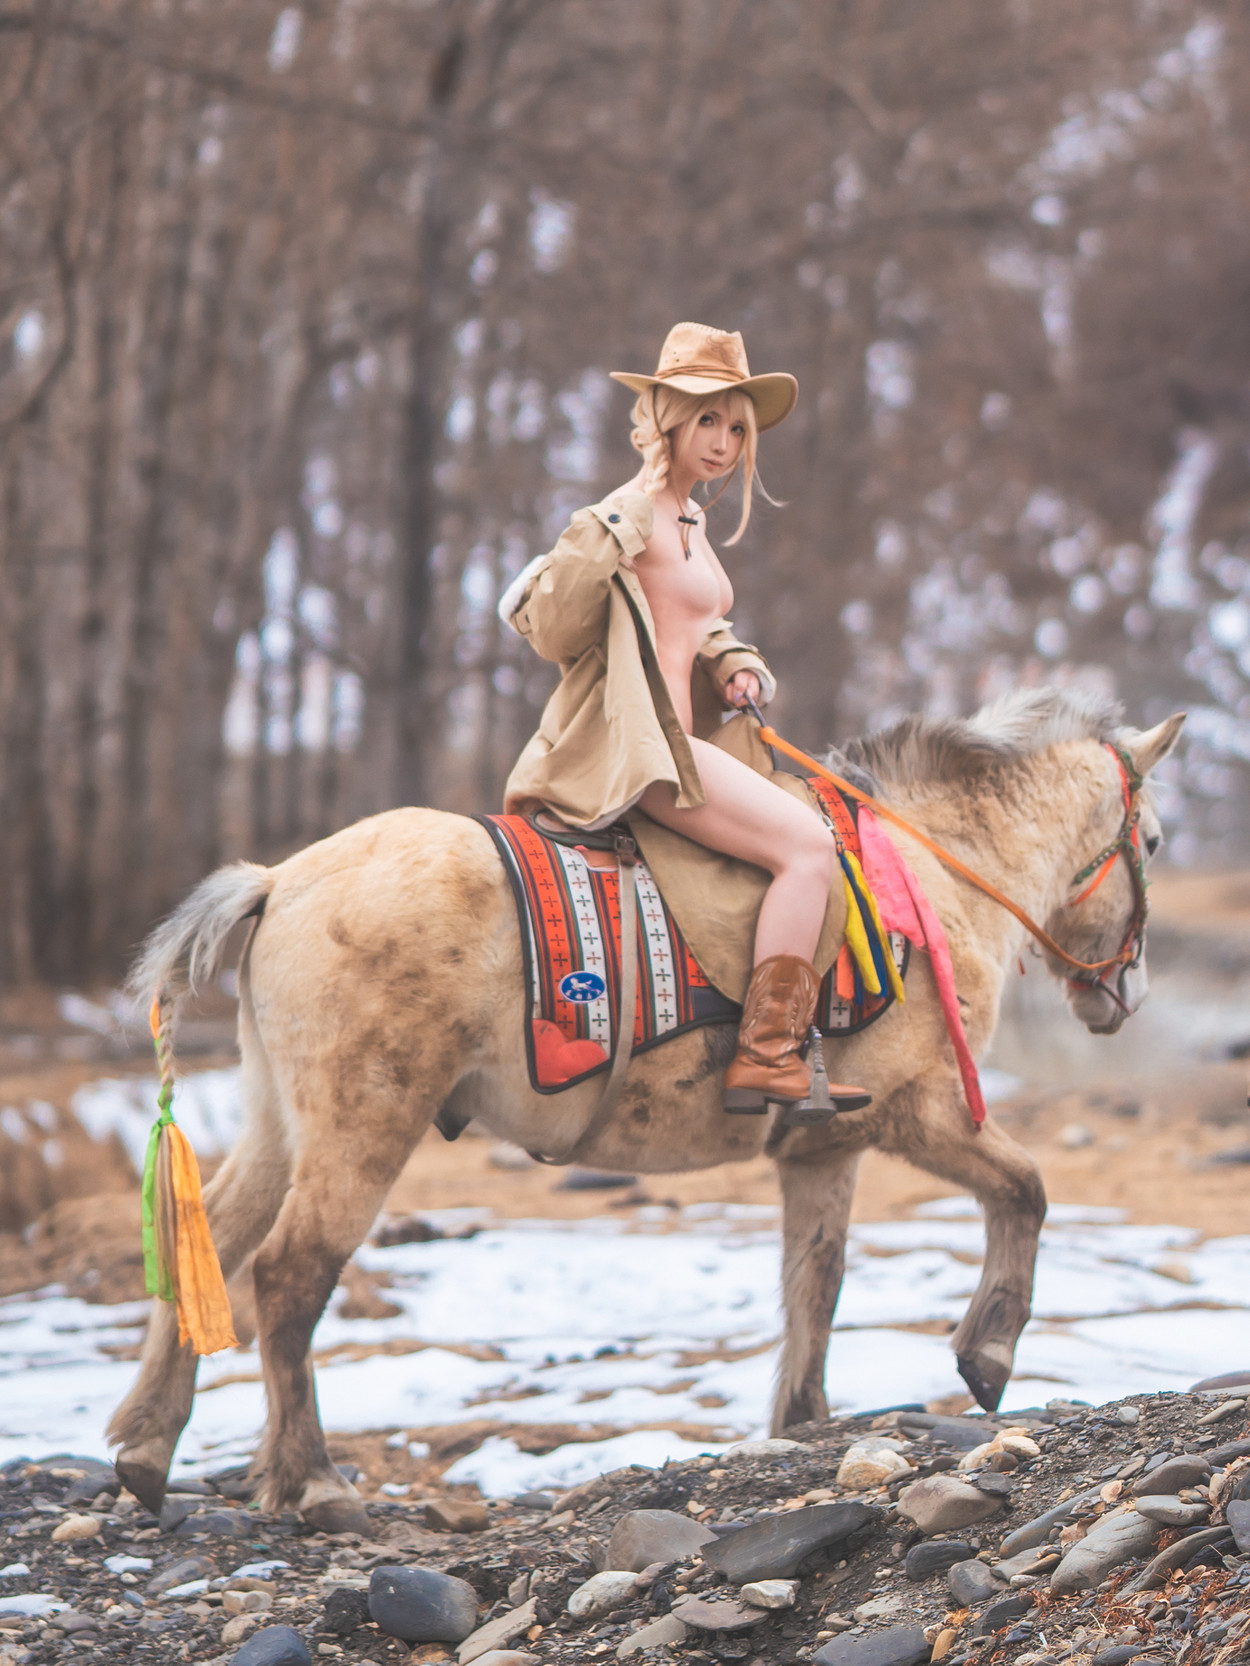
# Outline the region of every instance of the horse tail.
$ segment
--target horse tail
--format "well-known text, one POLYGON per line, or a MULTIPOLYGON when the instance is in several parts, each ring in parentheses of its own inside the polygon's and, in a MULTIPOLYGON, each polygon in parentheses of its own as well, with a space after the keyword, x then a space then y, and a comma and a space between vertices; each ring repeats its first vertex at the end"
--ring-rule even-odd
POLYGON ((128 991, 147 1007, 156 1002, 165 1011, 187 994, 194 995, 219 973, 227 939, 235 926, 247 918, 260 919, 275 881, 275 871, 253 863, 239 862, 222 867, 204 879, 168 919, 153 931, 144 944, 127 981, 128 991))

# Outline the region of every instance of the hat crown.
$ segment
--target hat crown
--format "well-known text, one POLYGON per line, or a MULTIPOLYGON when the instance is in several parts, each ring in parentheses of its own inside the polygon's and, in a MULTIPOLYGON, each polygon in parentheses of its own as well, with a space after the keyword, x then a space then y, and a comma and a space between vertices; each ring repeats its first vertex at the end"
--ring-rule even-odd
POLYGON ((661 351, 655 375, 666 378, 678 373, 721 374, 731 381, 746 380, 750 374, 743 338, 740 332, 728 332, 691 322, 682 322, 670 329, 661 351))

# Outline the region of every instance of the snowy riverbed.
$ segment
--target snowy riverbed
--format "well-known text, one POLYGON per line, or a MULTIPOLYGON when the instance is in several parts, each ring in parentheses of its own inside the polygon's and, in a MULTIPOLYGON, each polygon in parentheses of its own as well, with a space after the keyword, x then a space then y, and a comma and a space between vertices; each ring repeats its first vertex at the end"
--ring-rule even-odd
MULTIPOLYGON (((765 1431, 779 1328, 777 1216, 771 1208, 704 1204, 683 1211, 638 1209, 633 1220, 478 1222, 476 1236, 359 1251, 358 1262, 385 1277, 399 1316, 346 1320, 331 1306, 314 1337, 317 1350, 351 1348, 317 1369, 323 1423, 331 1430, 414 1429, 469 1419, 620 1431, 590 1443, 568 1441, 541 1457, 522 1453, 506 1435, 489 1438, 447 1473, 495 1495, 564 1482, 628 1462, 657 1463, 765 1431), (694 1443, 657 1424, 697 1426, 694 1443), (479 1358, 459 1348, 497 1349, 503 1358, 479 1358)), ((1116 1210, 1052 1207, 1043 1236, 1033 1318, 1022 1338, 1004 1409, 1040 1404, 1058 1395, 1097 1403, 1136 1392, 1184 1388, 1200 1377, 1250 1365, 1250 1236, 1205 1241, 1189 1229, 1125 1224, 1116 1210)), ((830 1402, 848 1410, 931 1398, 961 1389, 947 1337, 931 1331, 961 1316, 978 1279, 983 1227, 970 1200, 948 1199, 919 1209, 915 1219, 854 1227, 827 1377, 830 1402)), ((107 1417, 133 1381, 137 1365, 111 1353, 139 1339, 143 1305, 93 1306, 51 1290, 0 1302, 0 1459, 59 1451, 103 1454, 107 1417)), ((219 1467, 250 1452, 264 1416, 255 1347, 204 1361, 195 1408, 177 1460, 182 1474, 219 1467)), ((449 1228, 471 1223, 472 1211, 433 1217, 449 1228)))

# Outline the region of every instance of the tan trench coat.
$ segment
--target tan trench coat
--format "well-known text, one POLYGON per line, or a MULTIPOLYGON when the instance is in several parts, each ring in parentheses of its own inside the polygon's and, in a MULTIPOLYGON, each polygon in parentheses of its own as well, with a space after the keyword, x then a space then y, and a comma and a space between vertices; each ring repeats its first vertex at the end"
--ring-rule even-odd
MULTIPOLYGON (((641 554, 653 528, 653 506, 645 494, 628 487, 575 514, 552 551, 531 563, 503 596, 499 614, 545 658, 561 665, 562 678, 505 786, 506 812, 524 813, 543 805, 573 827, 604 827, 630 809, 652 782, 667 781, 677 788, 677 807, 695 807, 706 801, 689 740, 678 719, 658 664, 652 615, 639 580, 621 561, 641 554)), ((757 650, 733 637, 729 620, 717 620, 699 648, 692 679, 694 733, 708 739, 720 728, 727 684, 737 671, 748 668, 760 677, 763 701, 774 694, 775 681, 757 650)))

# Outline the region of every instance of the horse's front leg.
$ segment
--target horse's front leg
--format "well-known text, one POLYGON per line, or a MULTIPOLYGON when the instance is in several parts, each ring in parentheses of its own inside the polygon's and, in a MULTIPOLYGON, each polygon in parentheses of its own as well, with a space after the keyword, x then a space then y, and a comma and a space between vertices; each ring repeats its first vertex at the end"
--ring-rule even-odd
POLYGON ((774 1153, 783 1194, 783 1292, 785 1330, 771 1428, 775 1435, 791 1424, 828 1418, 824 1379, 829 1336, 845 1268, 845 1244, 862 1143, 839 1129, 815 1129, 786 1136, 774 1153))
POLYGON ((985 1211, 986 1252, 982 1276, 969 1308, 952 1339, 960 1373, 982 1408, 996 1410, 1012 1373, 1016 1343, 1030 1316, 1035 1262, 1046 1199, 1040 1172, 1032 1157, 990 1118, 978 1132, 971 1123, 958 1076, 944 1069, 914 1085, 915 1115, 892 1120, 888 1138, 881 1145, 927 1171, 971 1191, 985 1211))

